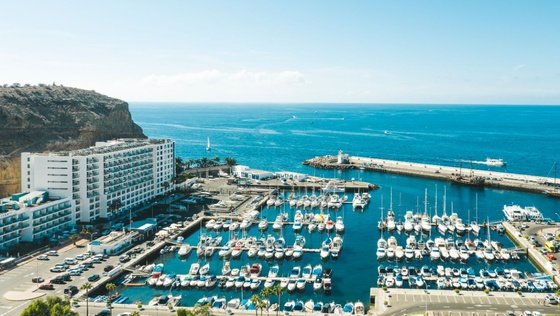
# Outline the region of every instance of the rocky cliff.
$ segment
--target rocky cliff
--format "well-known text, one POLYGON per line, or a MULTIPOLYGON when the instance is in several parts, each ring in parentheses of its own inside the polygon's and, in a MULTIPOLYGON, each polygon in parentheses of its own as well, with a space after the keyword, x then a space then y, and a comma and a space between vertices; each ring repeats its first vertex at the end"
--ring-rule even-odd
POLYGON ((0 87, 0 156, 0 191, 1 197, 19 190, 19 154, 23 151, 69 150, 93 145, 97 141, 118 138, 145 138, 141 128, 133 122, 126 102, 103 95, 93 91, 50 85, 39 85, 41 86, 0 87))

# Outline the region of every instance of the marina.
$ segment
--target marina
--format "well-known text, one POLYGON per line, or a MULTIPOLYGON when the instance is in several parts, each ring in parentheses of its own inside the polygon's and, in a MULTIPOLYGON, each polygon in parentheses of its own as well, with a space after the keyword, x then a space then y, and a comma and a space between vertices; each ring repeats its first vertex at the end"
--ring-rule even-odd
MULTIPOLYGON (((550 276, 540 273, 527 259, 527 249, 520 248, 508 238, 504 222, 489 219, 479 222, 478 206, 471 217, 463 218, 448 200, 445 187, 440 193, 439 204, 437 190, 430 196, 427 189, 423 189, 424 199, 423 203, 417 198, 415 211, 402 211, 400 204, 393 204, 393 189, 389 190, 388 209, 384 209, 383 195, 366 192, 347 194, 343 192, 316 193, 312 191, 288 191, 275 189, 250 193, 252 197, 243 199, 252 203, 242 203, 231 213, 218 213, 202 216, 188 226, 190 233, 177 235, 173 233, 158 235, 164 245, 152 259, 137 261, 132 274, 119 278, 118 293, 127 300, 151 306, 161 300, 171 299, 181 306, 191 306, 197 303, 207 302, 219 309, 234 306, 239 309, 255 310, 248 299, 253 294, 278 286, 283 292, 280 303, 271 297, 268 301, 268 310, 334 313, 344 313, 344 308, 354 311, 361 304, 367 309, 371 301, 364 290, 361 295, 345 295, 349 278, 361 277, 346 272, 361 264, 351 257, 353 253, 363 253, 378 264, 362 261, 372 267, 369 274, 364 277, 372 281, 364 287, 443 290, 456 289, 467 291, 526 292, 553 292, 558 288, 550 276), (367 226, 377 228, 377 241, 366 245, 354 239, 363 234, 367 226), (346 229, 350 224, 358 228, 363 219, 368 219, 366 225, 359 231, 346 229)), ((103 300, 103 294, 97 294, 94 299, 103 300)), ((535 217, 538 210, 529 209, 535 217)))

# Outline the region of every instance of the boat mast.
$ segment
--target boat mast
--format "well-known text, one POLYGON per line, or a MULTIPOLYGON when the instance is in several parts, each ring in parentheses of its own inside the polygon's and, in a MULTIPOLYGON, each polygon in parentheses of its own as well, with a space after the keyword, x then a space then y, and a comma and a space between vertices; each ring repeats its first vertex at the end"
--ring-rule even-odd
POLYGON ((435 186, 435 205, 434 203, 435 216, 437 216, 438 199, 438 195, 437 184, 435 186))
POLYGON ((427 215, 428 202, 427 201, 427 188, 425 188, 425 192, 424 207, 424 215, 427 215))
POLYGON ((475 221, 478 225, 478 193, 476 193, 475 196, 475 221))
POLYGON ((448 215, 446 213, 446 186, 444 186, 443 204, 443 215, 441 216, 446 215, 444 216, 448 215))
POLYGON ((390 205, 388 213, 389 211, 393 212, 393 201, 392 196, 393 198, 392 191, 392 186, 390 189, 390 205))

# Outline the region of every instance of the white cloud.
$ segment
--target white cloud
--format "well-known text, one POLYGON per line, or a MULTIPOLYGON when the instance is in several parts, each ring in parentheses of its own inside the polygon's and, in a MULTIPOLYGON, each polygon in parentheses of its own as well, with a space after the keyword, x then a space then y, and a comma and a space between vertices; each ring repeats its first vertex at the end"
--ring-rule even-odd
POLYGON ((233 86, 252 85, 274 86, 281 85, 298 85, 307 83, 304 76, 300 71, 281 71, 277 72, 251 71, 243 70, 236 72, 225 72, 213 69, 211 70, 205 70, 197 72, 190 72, 171 75, 151 75, 142 79, 142 84, 162 86, 178 86, 225 85, 233 86))

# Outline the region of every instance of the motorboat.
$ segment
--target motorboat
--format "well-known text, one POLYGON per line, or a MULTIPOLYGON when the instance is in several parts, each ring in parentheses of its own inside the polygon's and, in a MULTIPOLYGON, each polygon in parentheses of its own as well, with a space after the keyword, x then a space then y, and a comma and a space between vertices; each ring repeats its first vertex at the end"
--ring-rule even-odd
POLYGON ((250 274, 251 278, 256 278, 260 276, 262 269, 262 265, 258 263, 253 263, 250 269, 250 274))
POLYGON ((210 268, 210 264, 208 263, 206 263, 206 264, 201 267, 200 267, 199 271, 198 271, 200 275, 204 275, 208 273, 210 268))
POLYGON ((376 255, 378 260, 384 259, 386 256, 386 249, 384 248, 377 248, 376 255))
POLYGON ((345 227, 344 225, 343 218, 340 216, 339 215, 336 219, 335 227, 336 231, 340 233, 344 231, 345 227))
POLYGON ((229 261, 224 261, 223 267, 221 273, 222 271, 222 275, 229 275, 231 271, 231 266, 229 261))
POLYGON ((200 264, 196 262, 194 263, 192 263, 190 269, 189 268, 189 273, 190 275, 194 275, 198 274, 200 268, 200 264))
POLYGON ((318 264, 314 266, 312 272, 311 279, 315 280, 321 277, 323 273, 323 266, 320 264, 318 264))
POLYGON ((296 283, 296 287, 298 290, 302 290, 306 288, 305 287, 307 283, 307 282, 305 278, 300 278, 298 279, 297 279, 296 283))
POLYGON ((323 282, 321 278, 316 278, 313 283, 313 289, 316 291, 320 290, 322 288, 323 284, 323 282))
POLYGON ((303 268, 301 276, 305 279, 311 279, 312 270, 312 266, 309 264, 303 268))
POLYGON ((178 255, 182 257, 184 257, 190 254, 191 250, 192 250, 192 246, 188 244, 182 244, 178 251, 178 255))
POLYGON ((346 314, 353 314, 354 312, 354 303, 350 302, 349 302, 345 304, 343 308, 343 313, 346 314))

